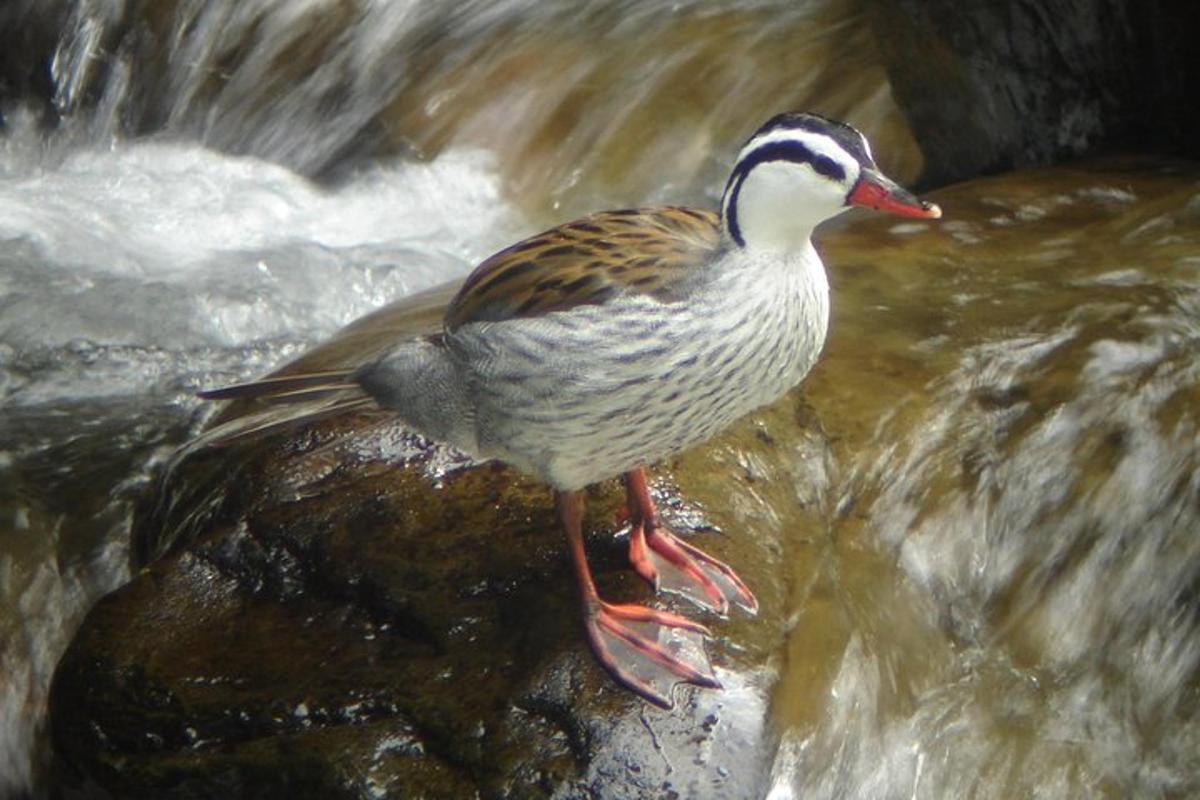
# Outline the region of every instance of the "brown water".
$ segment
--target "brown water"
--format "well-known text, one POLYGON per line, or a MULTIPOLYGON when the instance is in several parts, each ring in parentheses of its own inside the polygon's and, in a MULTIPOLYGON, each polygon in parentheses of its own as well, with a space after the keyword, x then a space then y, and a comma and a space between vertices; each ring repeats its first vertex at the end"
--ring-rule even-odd
MULTIPOLYGON (((459 4, 453 13, 416 3, 161 2, 134 27, 124 2, 80 3, 64 32, 55 71, 65 129, 49 137, 12 115, 0 151, 0 559, 0 796, 32 787, 47 684, 56 659, 89 604, 124 580, 129 511, 155 463, 196 423, 195 386, 260 372, 384 300, 458 274, 511 237, 586 209, 664 200, 712 204, 739 140, 774 111, 805 107, 850 120, 867 131, 884 166, 904 179, 917 175, 922 160, 893 102, 865 22, 850 3, 587 3, 558 7, 520 2, 459 4), (423 155, 429 165, 391 160, 394 153, 423 155)), ((934 226, 855 216, 822 235, 836 298, 831 342, 805 393, 834 444, 827 486, 796 488, 824 508, 825 528, 796 534, 811 545, 777 573, 795 599, 772 717, 781 735, 772 797, 1190 796, 1198 793, 1196 582, 1200 567, 1197 464, 1200 172, 1195 166, 1125 160, 977 180, 938 193, 947 218, 934 226)))
POLYGON ((837 309, 829 351, 806 391, 837 450, 836 477, 824 498, 829 524, 820 559, 800 566, 793 595, 795 619, 775 708, 784 736, 773 797, 897 796, 1185 797, 1200 790, 1200 730, 1196 679, 1200 653, 1195 593, 1200 571, 1200 454, 1197 421, 1200 405, 1200 168, 1130 159, 977 180, 937 194, 948 221, 937 226, 868 219, 845 227, 879 242, 878 256, 841 258, 838 236, 827 238, 837 309))

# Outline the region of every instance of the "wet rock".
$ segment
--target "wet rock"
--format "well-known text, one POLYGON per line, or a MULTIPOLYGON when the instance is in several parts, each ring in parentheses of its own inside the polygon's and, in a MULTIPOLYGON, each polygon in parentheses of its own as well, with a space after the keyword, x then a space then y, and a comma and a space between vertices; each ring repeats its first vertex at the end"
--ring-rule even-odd
POLYGON ((8 104, 18 99, 35 101, 40 113, 48 117, 52 116, 53 87, 49 62, 57 39, 68 15, 67 0, 46 0, 35 5, 13 2, 0 5, 0 131, 8 125, 5 116, 8 104))
MULTIPOLYGON (((575 588, 547 489, 495 464, 477 464, 406 432, 379 415, 338 418, 243 445, 196 450, 175 464, 138 522, 134 548, 146 556, 163 553, 91 612, 58 668, 51 694, 52 735, 59 763, 59 789, 103 796, 237 797, 746 797, 760 793, 774 748, 764 720, 773 671, 768 659, 781 645, 788 572, 778 567, 803 537, 820 535, 812 510, 796 502, 796 486, 818 487, 825 444, 795 395, 652 474, 666 520, 740 569, 763 605, 758 618, 706 619, 718 637, 708 645, 725 690, 676 689, 676 709, 662 712, 615 685, 593 661, 583 639, 575 588)), ((647 602, 650 591, 629 571, 617 521, 624 492, 613 480, 592 490, 585 525, 601 591, 611 598, 647 602)), ((704 619, 681 601, 650 601, 704 619)))
POLYGON ((1157 148, 1196 154, 1195 129, 1200 120, 1184 86, 1197 76, 1196 60, 1185 51, 1179 22, 1163 2, 1131 3, 1124 0, 1060 0, 1001 4, 947 0, 879 0, 868 7, 897 101, 905 111, 926 156, 925 183, 939 185, 1017 166, 1052 163, 1110 147, 1157 148))

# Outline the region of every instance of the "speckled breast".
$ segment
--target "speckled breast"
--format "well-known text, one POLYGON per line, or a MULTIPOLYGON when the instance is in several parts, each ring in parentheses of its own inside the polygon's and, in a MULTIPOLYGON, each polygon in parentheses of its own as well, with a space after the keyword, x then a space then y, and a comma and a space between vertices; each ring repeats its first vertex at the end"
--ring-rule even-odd
POLYGON ((482 455, 499 458, 562 489, 576 489, 681 450, 712 437, 747 412, 774 400, 800 381, 812 366, 824 342, 828 317, 828 296, 822 268, 817 282, 813 280, 809 263, 765 274, 761 268, 727 270, 685 302, 665 304, 640 296, 603 306, 586 306, 533 319, 468 326, 457 333, 452 347, 467 373, 476 408, 477 438, 482 455))

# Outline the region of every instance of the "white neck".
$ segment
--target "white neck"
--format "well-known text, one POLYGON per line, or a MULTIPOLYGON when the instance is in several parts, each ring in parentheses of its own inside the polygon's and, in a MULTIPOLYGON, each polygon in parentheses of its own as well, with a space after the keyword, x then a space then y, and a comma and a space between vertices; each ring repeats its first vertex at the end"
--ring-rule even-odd
POLYGON ((812 172, 810 168, 785 162, 762 164, 748 174, 740 184, 731 188, 730 196, 726 198, 726 226, 735 225, 744 247, 755 250, 787 252, 801 249, 809 240, 817 224, 845 210, 845 200, 838 185, 812 172), (797 172, 809 172, 798 179, 797 172))
POLYGON ((782 158, 755 161, 756 157, 780 147, 770 136, 762 138, 766 141, 749 145, 738 160, 748 166, 743 174, 737 168, 726 189, 722 204, 723 222, 727 233, 735 244, 751 250, 786 252, 799 249, 809 240, 816 225, 846 210, 846 190, 858 179, 859 165, 825 137, 792 133, 791 138, 809 157, 831 165, 823 175, 810 162, 789 160, 782 158))

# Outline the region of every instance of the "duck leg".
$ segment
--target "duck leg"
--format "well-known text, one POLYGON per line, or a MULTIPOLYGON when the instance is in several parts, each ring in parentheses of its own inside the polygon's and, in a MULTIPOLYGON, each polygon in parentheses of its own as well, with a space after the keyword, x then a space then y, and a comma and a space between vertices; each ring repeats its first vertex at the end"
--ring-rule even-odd
POLYGON ((655 504, 649 490, 644 469, 638 468, 625 474, 631 526, 630 559, 636 571, 659 590, 680 594, 699 605, 724 616, 732 603, 750 614, 756 614, 758 606, 755 596, 732 568, 688 543, 660 524, 655 504))
POLYGON ((637 605, 607 603, 599 598, 586 557, 581 527, 584 503, 583 496, 579 491, 559 491, 555 496, 560 521, 566 533, 583 605, 584 622, 590 645, 597 659, 616 681, 658 706, 668 709, 672 707, 671 690, 676 683, 685 682, 712 688, 720 688, 704 649, 704 639, 709 633, 705 627, 682 616, 637 605))

